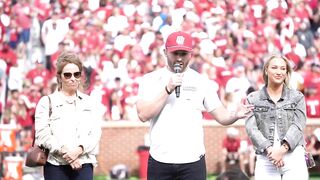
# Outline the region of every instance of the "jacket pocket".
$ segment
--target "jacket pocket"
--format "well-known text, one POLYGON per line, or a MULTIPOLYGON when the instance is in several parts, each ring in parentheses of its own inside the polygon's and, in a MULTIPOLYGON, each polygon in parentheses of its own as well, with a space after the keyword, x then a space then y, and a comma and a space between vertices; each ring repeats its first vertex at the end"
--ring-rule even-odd
POLYGON ((291 104, 287 104, 283 106, 283 108, 285 112, 287 121, 290 123, 291 123, 293 122, 294 112, 296 110, 297 104, 295 103, 289 103, 291 104))
POLYGON ((295 110, 297 105, 296 103, 289 103, 291 104, 287 104, 283 106, 283 109, 288 110, 295 110))
POLYGON ((268 116, 268 114, 270 107, 264 106, 255 106, 253 110, 254 114, 256 118, 256 122, 258 126, 260 125, 262 121, 266 120, 268 116))
POLYGON ((264 106, 255 106, 253 111, 256 112, 261 112, 259 113, 268 112, 269 108, 270 107, 264 106))

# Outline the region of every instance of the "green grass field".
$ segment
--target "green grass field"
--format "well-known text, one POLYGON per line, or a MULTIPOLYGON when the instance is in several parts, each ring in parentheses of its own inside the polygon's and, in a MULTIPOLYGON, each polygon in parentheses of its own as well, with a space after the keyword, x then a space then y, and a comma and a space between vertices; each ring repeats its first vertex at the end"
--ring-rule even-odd
MULTIPOLYGON (((108 177, 104 176, 97 176, 93 178, 95 179, 93 180, 112 180, 108 177)), ((316 175, 312 175, 309 179, 310 180, 320 180, 320 174, 316 175)), ((208 180, 216 180, 216 176, 214 175, 209 175, 207 179, 208 180)), ((131 177, 127 180, 139 180, 139 178, 135 177, 131 177)), ((254 178, 253 178, 250 180, 254 180, 254 178)))

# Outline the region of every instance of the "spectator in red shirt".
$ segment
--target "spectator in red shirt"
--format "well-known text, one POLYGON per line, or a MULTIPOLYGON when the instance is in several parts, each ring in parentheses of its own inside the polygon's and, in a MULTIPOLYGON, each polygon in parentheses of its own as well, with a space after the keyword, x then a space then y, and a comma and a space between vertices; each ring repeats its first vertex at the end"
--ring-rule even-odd
POLYGON ((315 93, 317 93, 317 89, 314 87, 308 87, 307 91, 305 93, 306 105, 306 109, 307 117, 312 118, 320 118, 320 97, 315 93))
POLYGON ((276 19, 279 19, 277 20, 282 21, 287 13, 288 9, 288 5, 286 1, 270 0, 266 2, 266 4, 268 11, 269 14, 276 19))
POLYGON ((26 0, 19 0, 12 8, 13 16, 17 21, 18 26, 23 30, 19 31, 19 42, 24 42, 22 43, 26 44, 29 42, 30 36, 30 30, 32 22, 31 12, 32 10, 30 4, 31 3, 26 0))
POLYGON ((226 136, 223 141, 222 151, 223 155, 221 161, 221 167, 222 167, 221 171, 223 172, 225 171, 227 167, 227 163, 231 165, 232 165, 239 161, 239 157, 240 139, 238 136, 239 135, 239 131, 235 128, 233 127, 231 127, 227 129, 226 136))
POLYGON ((320 94, 320 63, 314 62, 312 64, 311 62, 311 67, 310 71, 307 71, 304 77, 304 84, 305 92, 309 92, 307 91, 311 88, 312 89, 314 88, 316 92, 315 92, 317 96, 320 94))
POLYGON ((40 28, 41 28, 43 23, 46 19, 50 18, 50 14, 52 13, 52 7, 50 3, 50 1, 38 0, 34 0, 34 11, 35 11, 40 24, 40 28))
POLYGON ((12 118, 12 120, 16 121, 17 125, 21 125, 19 126, 23 128, 30 129, 31 131, 32 123, 32 119, 30 118, 24 102, 22 98, 20 98, 21 93, 16 89, 14 89, 10 91, 9 97, 6 103, 6 109, 10 109, 10 111, 9 111, 11 114, 10 118, 12 118))
POLYGON ((94 11, 94 16, 99 17, 97 18, 103 22, 106 22, 108 19, 112 14, 113 10, 113 6, 111 1, 100 1, 99 8, 94 11))
POLYGON ((36 62, 36 66, 27 72, 26 77, 26 79, 30 81, 33 84, 36 78, 42 78, 44 85, 44 87, 47 87, 47 83, 51 78, 50 79, 50 74, 49 70, 47 70, 41 62, 37 61, 36 62))
POLYGON ((40 86, 26 84, 23 89, 22 93, 21 93, 20 97, 24 102, 27 108, 29 113, 32 118, 33 121, 34 119, 35 109, 36 105, 40 99, 42 95, 41 90, 39 87, 40 86))
POLYGON ((250 15, 253 21, 255 25, 259 19, 263 18, 264 14, 266 10, 266 2, 263 0, 250 0, 252 1, 248 1, 248 5, 250 10, 249 11, 249 17, 250 15))
POLYGON ((249 56, 253 61, 255 65, 259 65, 263 64, 262 60, 264 55, 268 52, 268 49, 266 40, 263 35, 263 32, 259 31, 257 34, 256 39, 252 42, 250 43, 248 47, 248 51, 250 56, 249 56))
POLYGON ((7 64, 6 74, 8 75, 10 71, 10 68, 16 65, 17 63, 17 56, 15 52, 10 48, 8 44, 4 43, 0 43, 0 59, 4 60, 7 64))
POLYGON ((305 20, 309 20, 309 19, 312 15, 312 10, 310 6, 305 2, 307 1, 299 1, 292 7, 294 11, 295 17, 300 19, 301 21, 305 20))

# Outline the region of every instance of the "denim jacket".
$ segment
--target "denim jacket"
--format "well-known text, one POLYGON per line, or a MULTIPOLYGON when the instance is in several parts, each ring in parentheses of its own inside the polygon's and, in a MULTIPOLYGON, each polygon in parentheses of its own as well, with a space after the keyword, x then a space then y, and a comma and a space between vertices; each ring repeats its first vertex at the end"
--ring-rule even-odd
POLYGON ((263 154, 268 146, 272 146, 274 142, 274 134, 275 126, 277 126, 277 129, 280 140, 282 142, 286 141, 290 147, 289 151, 293 151, 296 147, 301 145, 305 147, 304 133, 304 129, 306 125, 306 106, 304 96, 301 92, 294 90, 287 88, 289 87, 284 86, 281 97, 276 104, 272 101, 267 92, 266 87, 264 87, 260 90, 252 93, 248 95, 247 100, 249 103, 254 105, 254 109, 252 115, 248 117, 245 124, 247 133, 249 136, 255 148, 257 154, 263 154))

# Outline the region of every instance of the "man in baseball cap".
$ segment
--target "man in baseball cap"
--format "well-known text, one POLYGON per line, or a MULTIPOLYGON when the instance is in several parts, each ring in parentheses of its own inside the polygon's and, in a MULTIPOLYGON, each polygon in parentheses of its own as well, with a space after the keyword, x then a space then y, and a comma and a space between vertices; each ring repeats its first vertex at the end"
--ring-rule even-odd
POLYGON ((168 37, 165 46, 168 52, 172 52, 178 50, 182 50, 186 51, 191 52, 193 48, 193 41, 192 37, 188 34, 184 32, 180 31, 172 33, 168 37))
POLYGON ((143 76, 139 82, 138 98, 136 104, 139 119, 144 122, 150 120, 150 154, 148 162, 148 180, 169 179, 192 180, 206 180, 206 174, 205 151, 202 122, 202 108, 211 114, 218 123, 225 125, 231 124, 237 120, 246 117, 244 113, 244 109, 239 108, 237 112, 230 114, 222 104, 211 81, 193 69, 189 68, 189 63, 192 59, 193 41, 192 37, 185 32, 177 31, 169 35, 166 40, 164 54, 167 60, 167 66, 156 70, 143 76))
MULTIPOLYGON (((177 72, 181 73, 185 71, 188 66, 190 61, 192 57, 193 45, 193 39, 190 34, 181 31, 177 31, 172 33, 167 37, 165 44, 165 48, 164 53, 166 55, 168 68, 171 72, 177 73, 177 72)), ((171 90, 169 88, 170 92, 174 90, 174 86, 173 85, 171 90)), ((180 80, 177 82, 181 82, 181 78, 180 80)), ((177 86, 179 85, 178 83, 177 86)))

